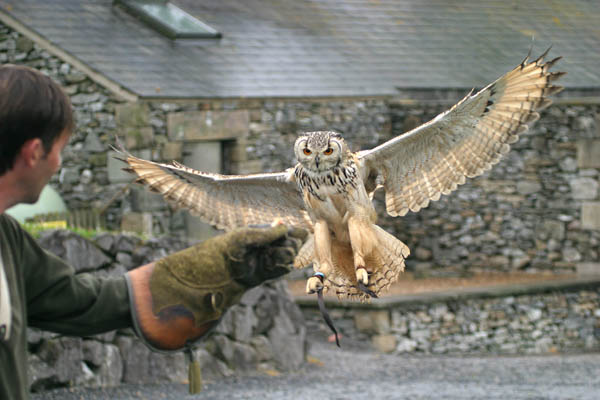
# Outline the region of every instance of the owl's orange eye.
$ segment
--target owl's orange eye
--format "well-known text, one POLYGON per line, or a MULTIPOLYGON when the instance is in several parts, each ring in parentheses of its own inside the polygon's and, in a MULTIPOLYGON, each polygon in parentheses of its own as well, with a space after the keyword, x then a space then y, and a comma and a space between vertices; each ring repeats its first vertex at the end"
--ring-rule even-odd
POLYGON ((306 149, 303 149, 303 153, 306 155, 310 155, 311 154, 311 150, 307 149, 309 148, 304 148, 306 149))
POLYGON ((322 153, 325 155, 331 155, 333 153, 333 149, 332 148, 328 148, 322 153))

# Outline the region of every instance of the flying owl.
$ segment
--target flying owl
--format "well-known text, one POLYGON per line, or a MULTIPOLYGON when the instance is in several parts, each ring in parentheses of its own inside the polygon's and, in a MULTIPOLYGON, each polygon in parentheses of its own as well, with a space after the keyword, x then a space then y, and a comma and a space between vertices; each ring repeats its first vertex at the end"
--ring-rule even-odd
POLYGON ((308 229, 312 233, 299 252, 294 264, 299 268, 313 264, 315 274, 307 280, 307 294, 331 289, 339 298, 351 298, 363 301, 378 295, 398 278, 410 253, 406 245, 376 225, 377 215, 372 203, 373 193, 380 188, 384 189, 387 214, 400 217, 411 211, 416 212, 449 193, 465 182, 465 178, 478 176, 495 164, 540 115, 536 112, 552 103, 547 97, 560 91, 563 87, 552 84, 565 72, 549 72, 560 57, 544 62, 547 51, 532 63, 527 56, 521 64, 477 93, 470 93, 450 109, 424 124, 369 150, 351 152, 340 134, 328 131, 304 133, 295 141, 294 150, 298 164, 282 172, 245 175, 221 175, 194 170, 178 163, 164 164, 143 160, 126 153, 123 158, 128 165, 127 170, 138 175, 137 181, 147 185, 177 206, 185 208, 221 230, 254 224, 267 224, 278 219, 289 225, 308 229))

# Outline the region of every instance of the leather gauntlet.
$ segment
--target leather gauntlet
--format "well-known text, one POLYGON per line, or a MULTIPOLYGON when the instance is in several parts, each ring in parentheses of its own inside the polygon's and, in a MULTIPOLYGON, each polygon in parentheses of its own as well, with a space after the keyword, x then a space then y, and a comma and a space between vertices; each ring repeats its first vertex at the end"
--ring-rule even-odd
POLYGON ((290 271, 293 259, 306 233, 297 230, 291 231, 283 225, 270 228, 241 228, 213 238, 154 262, 128 272, 127 276, 133 319, 137 333, 155 350, 179 350, 203 337, 219 320, 228 308, 237 302, 246 290, 270 279, 276 278, 290 271))

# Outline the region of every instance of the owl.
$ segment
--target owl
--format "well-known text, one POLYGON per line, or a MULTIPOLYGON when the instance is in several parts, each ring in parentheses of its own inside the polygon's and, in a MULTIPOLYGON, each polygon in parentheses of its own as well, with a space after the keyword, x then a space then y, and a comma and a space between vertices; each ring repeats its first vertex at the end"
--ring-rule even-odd
POLYGON ((373 193, 379 189, 385 190, 386 212, 392 216, 403 216, 410 211, 416 212, 453 191, 468 178, 478 176, 495 164, 540 115, 536 112, 552 103, 547 97, 558 92, 563 88, 552 83, 565 72, 550 72, 550 68, 561 58, 545 61, 546 52, 532 62, 527 56, 517 67, 476 93, 472 91, 454 106, 423 125, 368 150, 352 152, 339 133, 328 131, 304 133, 297 138, 294 147, 297 165, 282 172, 245 175, 222 175, 194 170, 176 162, 165 164, 142 160, 124 152, 122 159, 129 165, 125 169, 137 175, 137 181, 147 185, 177 206, 185 208, 216 227, 227 230, 246 225, 270 223, 275 220, 309 230, 311 234, 295 258, 295 266, 300 268, 313 264, 314 274, 307 280, 306 291, 310 293, 332 290, 338 297, 365 301, 377 296, 398 278, 410 253, 406 245, 377 225, 377 214, 372 203, 373 193))

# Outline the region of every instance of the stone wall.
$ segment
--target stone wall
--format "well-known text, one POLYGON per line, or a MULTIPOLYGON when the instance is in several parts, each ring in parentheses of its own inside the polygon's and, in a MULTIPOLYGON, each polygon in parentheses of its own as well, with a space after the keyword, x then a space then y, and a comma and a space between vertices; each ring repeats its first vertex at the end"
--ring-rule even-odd
MULTIPOLYGON (((429 120, 453 104, 447 98, 456 96, 455 91, 434 94, 438 100, 403 101, 386 98, 356 99, 309 99, 287 100, 253 99, 166 102, 156 101, 123 102, 82 74, 16 32, 4 28, 0 30, 0 59, 7 62, 26 64, 45 72, 62 84, 70 95, 76 112, 78 128, 65 152, 63 169, 52 180, 71 209, 94 208, 103 210, 109 228, 121 228, 180 236, 186 236, 186 212, 173 210, 157 195, 131 183, 131 177, 121 171, 122 165, 109 150, 117 133, 134 154, 158 161, 197 161, 197 156, 190 159, 191 147, 201 143, 216 144, 224 157, 219 169, 225 173, 246 173, 282 170, 293 165, 293 144, 299 132, 328 129, 342 132, 353 150, 369 148, 429 120)), ((489 172, 478 178, 470 180, 456 191, 418 213, 392 219, 384 214, 381 192, 376 198, 381 225, 407 243, 413 250, 406 267, 420 275, 465 275, 482 270, 495 271, 523 270, 532 272, 547 271, 555 273, 600 273, 600 256, 597 250, 600 238, 600 130, 598 102, 580 103, 561 101, 542 112, 540 121, 515 144, 512 151, 489 172)))
MULTIPOLYGON (((229 310, 215 329, 194 351, 201 364, 203 378, 209 381, 234 374, 255 371, 294 371, 303 364, 306 352, 306 331, 302 314, 289 295, 286 282, 277 281, 254 288, 243 295, 240 303, 229 310)), ((113 386, 122 383, 153 383, 158 381, 185 382, 188 376, 187 364, 183 353, 162 354, 150 351, 134 334, 132 329, 121 330, 84 338, 67 337, 34 329, 28 329, 29 369, 32 390, 37 391, 55 387, 79 385, 92 386, 113 386)), ((135 236, 120 234, 102 234, 89 241, 69 231, 45 231, 39 239, 41 245, 74 266, 77 273, 90 272, 100 276, 120 276, 128 270, 152 261, 172 252, 186 247, 188 243, 172 238, 152 239, 144 241, 135 236)))
MULTIPOLYGON (((599 189, 599 106, 559 104, 542 112, 541 120, 517 142, 505 159, 481 177, 469 181, 455 192, 416 214, 412 213, 403 218, 390 218, 385 215, 382 192, 375 198, 381 225, 407 243, 413 249, 413 256, 407 261, 408 268, 422 275, 458 275, 482 270, 493 271, 525 270, 530 272, 549 271, 568 274, 577 271, 600 272, 598 246, 600 238, 599 189)), ((343 132, 352 149, 369 148, 432 118, 447 108, 448 104, 420 104, 410 105, 381 100, 356 101, 272 102, 267 101, 193 104, 213 111, 184 111, 186 118, 200 123, 208 118, 230 118, 238 123, 247 122, 247 130, 238 130, 239 137, 223 141, 225 156, 224 172, 241 173, 282 170, 293 164, 293 144, 300 131, 330 129, 343 132)), ((173 222, 172 216, 159 199, 139 188, 133 188, 130 206, 134 211, 151 211, 154 217, 173 222)), ((167 120, 165 134, 175 140, 177 136, 167 133, 177 131, 181 126, 171 117, 182 115, 183 105, 149 105, 150 114, 157 120, 167 120)), ((169 156, 182 160, 181 152, 168 151, 169 156)), ((219 127, 209 138, 219 137, 219 127)), ((164 143, 172 147, 177 141, 164 143)), ((160 226, 175 226, 165 222, 160 226)), ((211 128, 202 130, 210 134, 211 128)))
MULTIPOLYGON (((353 144, 356 148, 373 147, 384 133, 387 137, 391 126, 388 106, 384 100, 352 101, 325 101, 303 102, 259 100, 232 100, 228 101, 163 103, 155 102, 121 105, 117 107, 117 130, 121 132, 135 132, 135 125, 153 136, 128 135, 125 139, 128 148, 141 157, 152 158, 159 161, 184 161, 191 145, 199 143, 218 143, 223 153, 223 163, 220 170, 225 173, 243 174, 247 173, 281 171, 294 164, 293 145, 299 133, 305 131, 331 129, 343 132, 354 132, 357 139, 353 144), (130 116, 124 119, 118 115, 130 116)), ((130 195, 121 199, 121 210, 132 211, 136 213, 153 213, 155 233, 185 234, 182 213, 169 209, 160 197, 139 186, 130 187, 130 195)), ((131 181, 131 176, 123 176, 120 163, 116 163, 109 155, 109 179, 116 183, 131 181)), ((187 160, 187 164, 199 160, 187 160)))
MULTIPOLYGON (((114 143, 113 135, 116 127, 114 114, 116 105, 123 101, 104 88, 96 84, 84 74, 51 54, 24 36, 0 24, 0 62, 24 65, 34 68, 51 77, 61 85, 70 97, 73 106, 77 127, 68 146, 63 153, 63 166, 58 174, 53 176, 51 184, 59 190, 70 209, 93 208, 101 209, 107 204, 119 188, 110 186, 107 170, 107 150, 109 145, 114 143)), ((111 212, 108 219, 112 220, 116 217, 111 212)))
MULTIPOLYGON (((600 142, 600 107, 596 105, 557 104, 543 111, 540 120, 513 145, 510 153, 498 164, 482 176, 471 180, 454 192, 416 214, 411 213, 399 220, 383 219, 382 224, 409 245, 413 251, 413 258, 408 264, 417 272, 438 274, 475 272, 479 270, 507 271, 512 270, 567 272, 584 271, 600 273, 598 246, 600 238, 600 226, 597 211, 599 197, 599 168, 600 153, 596 148, 600 142)), ((430 119, 443 110, 446 106, 434 105, 427 106, 395 104, 391 108, 394 135, 430 119)))
MULTIPOLYGON (((399 354, 405 353, 438 354, 540 354, 573 351, 600 351, 600 279, 587 282, 583 281, 522 287, 465 291, 442 294, 438 293, 392 298, 371 305, 328 303, 329 310, 337 329, 342 335, 342 347, 344 338, 370 343, 380 351, 399 354)), ((309 332, 317 332, 325 337, 331 334, 312 299, 301 302, 309 332)))

